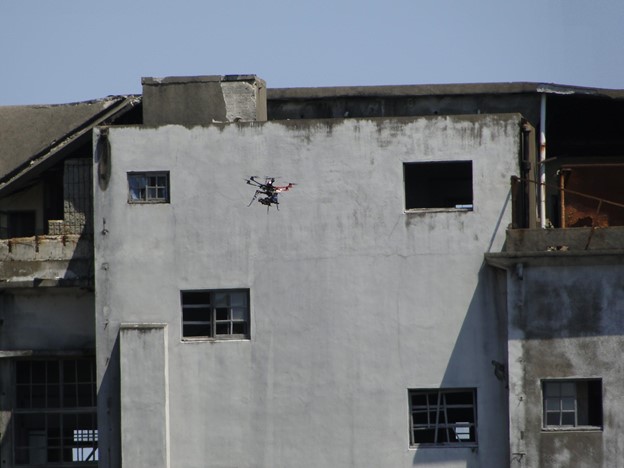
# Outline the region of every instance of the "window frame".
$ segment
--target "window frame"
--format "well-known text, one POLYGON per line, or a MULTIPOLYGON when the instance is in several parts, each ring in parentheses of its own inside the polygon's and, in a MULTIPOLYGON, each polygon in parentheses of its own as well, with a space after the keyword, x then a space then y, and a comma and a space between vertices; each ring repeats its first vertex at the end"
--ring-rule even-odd
POLYGON ((170 171, 131 171, 127 173, 128 194, 127 195, 129 204, 166 204, 170 203, 171 198, 170 175, 170 171), (147 179, 144 185, 138 185, 137 187, 133 187, 131 180, 135 178, 140 178, 142 177, 147 179), (164 185, 160 185, 157 180, 156 185, 149 185, 149 177, 164 178, 164 185), (135 198, 133 195, 133 190, 144 190, 145 198, 135 198), (149 196, 150 190, 155 190, 157 195, 153 197, 149 196), (158 196, 158 190, 165 190, 164 196, 160 197, 158 196))
POLYGON ((437 212, 474 212, 474 163, 472 159, 455 160, 413 161, 403 161, 403 181, 404 213, 437 212), (470 195, 468 196, 466 187, 457 191, 452 197, 460 199, 453 203, 444 203, 436 202, 432 200, 441 200, 444 189, 432 190, 436 178, 443 183, 450 184, 455 179, 456 185, 461 183, 469 184, 470 195), (454 166, 453 175, 446 177, 440 177, 440 173, 445 170, 450 171, 454 166), (423 170, 423 174, 414 173, 419 165, 423 170), (422 188, 420 193, 415 191, 414 185, 422 188), (469 180, 466 176, 469 171, 469 180), (459 167, 463 165, 468 167, 459 167))
POLYGON ((416 388, 408 390, 409 436, 410 448, 426 447, 431 448, 457 448, 466 447, 473 448, 478 447, 478 421, 477 388, 416 388), (448 410, 472 409, 472 421, 449 421, 448 410), (472 401, 468 404, 464 403, 450 403, 446 402, 446 396, 460 393, 469 394, 472 401), (434 442, 424 442, 415 440, 417 431, 433 431, 434 442), (415 423, 416 414, 426 414, 427 423, 415 423), (414 404, 413 396, 425 396, 426 404, 414 404), (468 434, 470 440, 460 440, 458 429, 463 429, 460 434, 468 434), (438 441, 440 431, 444 431, 446 440, 438 441), (443 412, 447 422, 440 422, 439 418, 443 412), (457 440, 451 441, 451 431, 453 431, 457 440), (430 419, 432 414, 436 414, 434 423, 430 419), (431 404, 430 397, 434 397, 435 404, 431 404))
POLYGON ((562 379, 541 379, 542 403, 542 431, 602 431, 604 427, 603 386, 601 378, 566 378, 562 379), (549 424, 549 415, 558 415, 559 424, 549 424), (563 385, 573 385, 574 392, 564 391, 563 385), (568 423, 564 423, 564 415, 567 415, 568 423), (573 423, 569 423, 569 416, 572 415, 573 423), (553 393, 555 386, 559 387, 558 391, 553 393), (599 422, 599 424, 590 423, 590 419, 593 422, 599 422), (585 425, 581 419, 588 421, 585 425), (565 400, 568 400, 566 408, 565 400), (550 392, 547 387, 552 388, 550 392), (579 414, 583 415, 579 419, 579 414))
POLYGON ((181 338, 183 342, 249 340, 251 336, 251 317, 250 290, 246 288, 233 288, 231 289, 193 289, 180 291, 181 315, 181 338), (185 317, 185 311, 190 311, 194 309, 205 309, 209 309, 209 317, 204 320, 190 320, 185 317), (185 295, 209 295, 208 303, 192 303, 185 300, 185 295), (185 326, 191 326, 209 328, 209 334, 185 334, 185 326), (231 294, 244 293, 244 305, 233 305, 231 294), (234 310, 243 308, 243 319, 234 318, 234 310), (218 295, 225 295, 227 299, 227 304, 218 305, 218 295), (230 333, 217 333, 218 329, 228 326, 230 333), (242 333, 235 333, 234 327, 242 325, 244 329, 242 333), (223 309, 227 309, 227 317, 219 316, 224 313, 223 309))
POLYGON ((16 467, 65 466, 97 466, 99 460, 97 414, 97 378, 94 358, 42 358, 32 359, 18 359, 13 362, 15 400, 12 409, 12 439, 11 456, 16 467), (36 442, 43 442, 44 445, 37 447, 36 442))

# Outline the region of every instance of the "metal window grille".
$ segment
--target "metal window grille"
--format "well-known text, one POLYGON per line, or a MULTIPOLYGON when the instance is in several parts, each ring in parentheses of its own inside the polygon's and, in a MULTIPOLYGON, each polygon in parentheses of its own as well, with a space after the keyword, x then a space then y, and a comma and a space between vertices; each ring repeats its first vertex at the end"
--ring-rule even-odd
POLYGON ((409 390, 410 416, 410 441, 411 445, 427 444, 432 445, 477 445, 477 426, 476 389, 440 389, 438 390, 409 390))
POLYGON ((15 361, 16 387, 16 407, 14 411, 14 454, 15 464, 19 466, 38 466, 43 465, 66 466, 95 466, 98 460, 95 362, 91 359, 64 359, 60 360, 39 360, 15 361))
POLYGON ((129 203, 169 203, 169 172, 142 172, 140 173, 128 173, 128 180, 129 192, 128 199, 129 203))
POLYGON ((203 291, 182 291, 181 295, 182 307, 182 330, 183 338, 247 338, 249 334, 249 290, 205 290, 203 291))
POLYGON ((93 230, 92 226, 93 212, 92 179, 92 163, 90 159, 73 159, 65 162, 63 179, 64 191, 64 213, 63 228, 65 234, 92 234, 93 230))

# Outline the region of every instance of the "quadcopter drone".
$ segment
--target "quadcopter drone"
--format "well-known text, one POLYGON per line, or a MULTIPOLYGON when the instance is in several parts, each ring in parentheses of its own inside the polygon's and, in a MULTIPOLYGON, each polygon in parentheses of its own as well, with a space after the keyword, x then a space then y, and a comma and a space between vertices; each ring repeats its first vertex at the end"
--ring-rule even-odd
POLYGON ((259 176, 252 176, 245 180, 247 184, 256 187, 256 190, 248 206, 250 206, 256 200, 267 207, 267 212, 273 204, 279 210, 278 194, 289 190, 296 184, 290 183, 284 186, 279 186, 275 185, 275 177, 265 177, 264 183, 258 180, 259 176))

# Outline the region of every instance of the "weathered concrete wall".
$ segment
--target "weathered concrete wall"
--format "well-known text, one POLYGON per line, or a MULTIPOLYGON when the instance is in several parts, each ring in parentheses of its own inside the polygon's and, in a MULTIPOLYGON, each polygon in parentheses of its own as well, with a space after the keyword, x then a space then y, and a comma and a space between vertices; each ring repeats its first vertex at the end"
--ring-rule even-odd
POLYGON ((361 118, 395 116, 462 115, 519 112, 537 128, 539 124, 540 100, 539 94, 495 94, 468 92, 464 94, 452 93, 436 95, 431 93, 418 95, 408 86, 401 92, 402 87, 393 87, 389 89, 382 87, 375 93, 365 86, 359 95, 350 88, 350 95, 341 95, 339 89, 333 97, 330 89, 320 88, 316 97, 313 89, 302 89, 299 96, 297 89, 270 89, 268 93, 268 120, 299 119, 340 118, 344 117, 361 118))
POLYGON ((503 361, 507 353, 493 299, 485 287, 489 273, 482 268, 484 251, 501 249, 510 217, 508 176, 517 172, 521 120, 518 115, 497 116, 346 120, 216 125, 207 127, 109 128, 111 178, 96 188, 95 221, 96 229, 97 351, 99 382, 101 467, 116 466, 122 442, 113 435, 119 432, 119 328, 121 323, 167 323, 171 428, 170 449, 171 466, 212 467, 427 466, 452 467, 504 466, 507 462, 507 395, 503 384, 494 375, 491 360, 503 361), (478 397, 479 448, 409 448, 407 388, 477 387, 478 397), (251 339, 225 342, 181 342, 180 289, 251 288, 251 339), (474 211, 404 213, 403 161, 473 160, 474 211), (127 203, 127 171, 170 171, 171 204, 132 205, 127 203), (247 208, 254 190, 242 180, 251 175, 274 175, 299 185, 282 196, 279 212, 256 203, 247 208))
POLYGON ((93 244, 91 240, 77 235, 39 236, 25 238, 0 240, 0 289, 60 285, 93 288, 93 244))
POLYGON ((143 92, 143 122, 147 125, 163 125, 167 124, 190 125, 206 125, 214 122, 257 121, 265 121, 267 113, 266 96, 266 83, 255 75, 234 75, 230 76, 208 76, 188 77, 142 78, 143 92))
POLYGON ((624 398, 620 390, 624 385, 624 367, 621 357, 621 350, 624 345, 624 316, 620 307, 624 302, 624 266, 608 264, 579 265, 572 260, 558 266, 528 266, 508 272, 509 298, 509 335, 510 437, 513 466, 525 468, 553 466, 596 467, 622 467, 624 422, 620 416, 624 398), (542 420, 543 409, 541 383, 543 379, 584 379, 602 378, 603 400, 603 430, 544 430, 542 420))
POLYGON ((0 351, 77 351, 81 350, 93 352, 95 347, 94 326, 94 292, 71 288, 43 288, 39 289, 23 288, 24 289, 4 290, 0 292, 0 351))

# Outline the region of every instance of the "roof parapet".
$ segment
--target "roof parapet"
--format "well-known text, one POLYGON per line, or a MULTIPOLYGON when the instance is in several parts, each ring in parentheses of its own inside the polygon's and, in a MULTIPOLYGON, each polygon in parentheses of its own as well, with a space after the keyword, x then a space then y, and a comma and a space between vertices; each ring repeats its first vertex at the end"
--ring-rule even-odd
POLYGON ((142 78, 143 94, 143 122, 147 125, 165 125, 169 124, 190 125, 206 125, 214 122, 267 121, 266 90, 266 82, 254 75, 213 75, 209 76, 151 78, 142 78))

